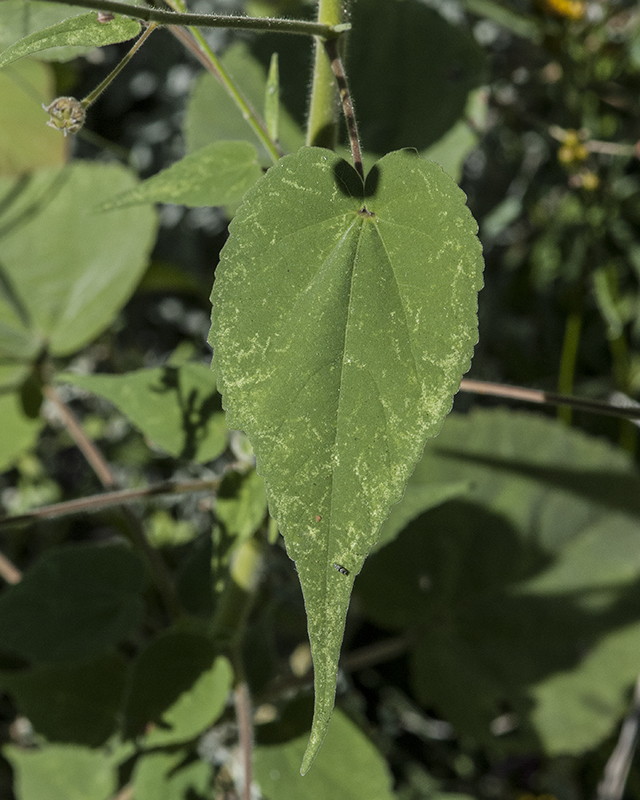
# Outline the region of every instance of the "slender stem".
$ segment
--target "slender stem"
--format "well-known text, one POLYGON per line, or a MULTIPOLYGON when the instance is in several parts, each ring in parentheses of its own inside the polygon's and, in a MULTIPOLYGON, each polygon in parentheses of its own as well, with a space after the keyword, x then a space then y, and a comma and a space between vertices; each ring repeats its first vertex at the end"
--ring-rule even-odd
POLYGON ((252 706, 243 666, 243 639, 247 621, 254 599, 262 568, 264 550, 266 543, 263 529, 249 540, 239 546, 233 557, 226 586, 211 624, 212 632, 220 648, 229 652, 236 676, 236 685, 234 695, 236 715, 239 733, 243 775, 243 800, 251 800, 253 735, 252 714, 252 706))
POLYGON ((91 513, 105 509, 155 497, 176 494, 183 494, 203 491, 214 492, 219 488, 221 478, 207 480, 197 480, 181 482, 164 482, 138 489, 113 491, 74 500, 57 503, 32 510, 25 514, 10 516, 0 519, 0 530, 18 525, 27 524, 40 519, 50 519, 82 513, 91 513))
POLYGON ((154 30, 158 27, 157 23, 151 23, 138 39, 130 50, 105 79, 86 97, 81 102, 81 106, 86 110, 102 93, 129 62, 154 30))
POLYGON ((597 787, 596 800, 621 800, 629 771, 637 744, 640 721, 640 676, 636 682, 632 707, 622 725, 617 743, 607 762, 602 779, 597 787))
MULTIPOLYGON (((184 13, 180 14, 170 11, 143 6, 135 6, 113 0, 65 0, 65 4, 118 14, 162 25, 183 25, 216 28, 229 28, 249 30, 260 32, 275 32, 332 38, 338 36, 347 29, 344 25, 330 25, 299 20, 286 20, 288 19, 184 13)), ((58 2, 58 0, 45 0, 45 2, 58 2)))
MULTIPOLYGON (((170 617, 177 618, 182 615, 182 609, 176 589, 170 574, 160 555, 148 542, 139 520, 131 512, 129 508, 123 509, 127 525, 127 531, 133 544, 145 557, 158 592, 170 617)), ((112 488, 116 486, 116 479, 104 457, 86 434, 70 408, 62 399, 56 389, 49 384, 44 384, 42 393, 55 407, 67 430, 105 488, 112 488)))
POLYGON ((43 389, 43 394, 52 405, 61 421, 65 427, 104 487, 111 488, 116 487, 116 480, 109 466, 104 457, 97 447, 87 435, 69 406, 63 401, 58 392, 52 385, 44 384, 43 389))
POLYGON ((342 61, 339 52, 338 43, 334 40, 327 40, 324 44, 325 50, 330 60, 330 65, 338 86, 340 97, 348 131, 354 166, 364 181, 364 173, 361 148, 353 105, 342 61))
MULTIPOLYGON (((629 393, 630 375, 630 360, 626 340, 623 332, 617 336, 609 339, 609 346, 613 361, 613 370, 617 385, 623 394, 629 393)), ((633 454, 635 453, 637 441, 636 430, 631 426, 622 421, 619 432, 619 441, 622 448, 633 454)))
MULTIPOLYGON (((315 55, 310 102, 307 125, 306 144, 310 146, 319 146, 334 150, 337 143, 338 123, 338 96, 334 76, 331 69, 330 60, 322 44, 321 39, 317 38, 315 45, 315 55)), ((325 24, 333 27, 342 26, 344 14, 340 0, 318 0, 318 24, 325 24)))
MULTIPOLYGON (((571 393, 573 389, 578 350, 582 324, 582 315, 577 311, 571 311, 566 320, 558 380, 558 392, 567 394, 571 393)), ((559 409, 558 416, 568 424, 571 424, 571 409, 565 406, 559 409)))
MULTIPOLYGON (((211 48, 201 32, 196 27, 190 27, 188 32, 175 25, 169 28, 172 34, 182 42, 221 83, 240 111, 243 117, 248 123, 259 140, 263 144, 274 164, 283 155, 282 151, 269 135, 266 125, 252 106, 242 94, 211 48)), ((180 0, 173 0, 172 4, 183 17, 184 3, 180 0)))
POLYGON ((211 627, 214 638, 219 642, 221 647, 234 653, 242 639, 246 623, 254 598, 256 589, 261 572, 265 542, 260 530, 255 536, 240 545, 234 555, 230 569, 227 584, 218 602, 215 616, 211 623, 211 627))
POLYGON ((4 554, 0 553, 0 577, 10 584, 14 585, 20 582, 22 578, 22 573, 4 554))
MULTIPOLYGON (((408 651, 413 643, 413 638, 411 634, 404 634, 399 636, 381 641, 358 649, 344 655, 340 660, 340 669, 347 673, 357 671, 395 659, 408 651)), ((297 690, 310 685, 313 680, 313 672, 311 668, 303 675, 290 676, 277 678, 256 696, 256 705, 272 702, 297 690)))
POLYGON ((613 372, 618 388, 623 392, 629 392, 629 376, 630 360, 626 340, 623 333, 618 335, 609 339, 609 347, 613 362, 613 372))
MULTIPOLYGON (((160 496, 202 491, 215 492, 219 486, 220 478, 206 480, 197 480, 181 482, 163 482, 139 489, 114 491, 50 505, 19 515, 11 516, 0 519, 0 530, 17 525, 30 523, 38 519, 48 519, 75 514, 94 512, 105 508, 160 496)), ((530 403, 554 406, 563 405, 591 413, 633 420, 640 419, 640 407, 624 407, 620 405, 528 388, 475 380, 466 378, 461 381, 460 391, 530 403)))
POLYGON ((460 386, 461 391, 496 397, 501 397, 513 400, 553 406, 568 406, 578 410, 604 415, 628 419, 640 419, 640 407, 623 407, 610 404, 605 402, 545 391, 469 379, 462 379, 460 386))
POLYGON ((237 683, 234 693, 234 702, 238 727, 240 750, 242 761, 243 783, 242 796, 244 800, 251 800, 253 738, 252 705, 247 681, 242 679, 237 683))
POLYGON ((590 140, 585 143, 585 148, 591 152, 624 157, 638 156, 638 149, 637 145, 601 141, 597 140, 590 140))

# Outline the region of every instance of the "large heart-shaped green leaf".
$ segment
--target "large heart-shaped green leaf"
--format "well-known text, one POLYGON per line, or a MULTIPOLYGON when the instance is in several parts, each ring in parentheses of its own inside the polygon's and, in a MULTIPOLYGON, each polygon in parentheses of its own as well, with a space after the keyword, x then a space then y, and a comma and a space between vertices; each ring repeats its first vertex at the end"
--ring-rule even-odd
POLYGON ((437 434, 469 363, 477 336, 477 294, 482 282, 482 260, 474 220, 464 204, 464 195, 441 168, 409 151, 394 152, 379 160, 363 183, 355 170, 334 153, 318 148, 306 148, 279 161, 249 193, 230 229, 212 293, 214 363, 230 426, 246 430, 256 452, 259 473, 264 477, 272 515, 277 519, 291 557, 296 561, 305 598, 315 673, 316 703, 311 738, 302 769, 308 769, 324 738, 334 703, 337 664, 352 584, 392 505, 398 501, 427 438, 437 434))

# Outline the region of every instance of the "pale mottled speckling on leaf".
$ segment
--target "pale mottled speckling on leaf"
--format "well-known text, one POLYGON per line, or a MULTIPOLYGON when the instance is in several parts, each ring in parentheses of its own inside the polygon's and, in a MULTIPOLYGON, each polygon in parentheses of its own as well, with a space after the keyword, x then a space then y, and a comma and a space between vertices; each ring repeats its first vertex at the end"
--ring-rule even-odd
POLYGON ((244 429, 252 442, 267 489, 271 513, 277 519, 291 557, 296 561, 306 605, 315 674, 316 703, 312 732, 302 771, 308 769, 325 735, 333 707, 338 660, 352 585, 390 509, 400 498, 427 439, 437 434, 471 359, 477 336, 477 292, 481 288, 483 264, 476 223, 465 205, 465 196, 440 167, 407 150, 389 153, 372 168, 364 185, 355 170, 331 151, 305 147, 294 155, 283 158, 249 191, 230 229, 213 288, 211 341, 218 382, 230 427, 244 429))

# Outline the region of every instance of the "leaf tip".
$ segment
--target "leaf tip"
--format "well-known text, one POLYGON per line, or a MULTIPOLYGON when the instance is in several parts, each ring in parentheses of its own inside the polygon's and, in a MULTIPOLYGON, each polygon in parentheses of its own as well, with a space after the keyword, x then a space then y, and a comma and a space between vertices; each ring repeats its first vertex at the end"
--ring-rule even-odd
POLYGON ((319 751, 319 744, 315 742, 312 734, 304 754, 300 770, 301 776, 304 776, 309 770, 319 751))

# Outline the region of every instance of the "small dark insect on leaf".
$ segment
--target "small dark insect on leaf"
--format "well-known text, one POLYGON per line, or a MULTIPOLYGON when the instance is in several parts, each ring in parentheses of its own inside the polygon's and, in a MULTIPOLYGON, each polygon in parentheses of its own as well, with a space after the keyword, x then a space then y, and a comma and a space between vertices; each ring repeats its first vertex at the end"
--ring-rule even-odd
POLYGON ((335 563, 334 563, 333 567, 335 567, 337 571, 346 576, 350 575, 349 574, 349 570, 348 570, 343 566, 339 564, 335 563))

